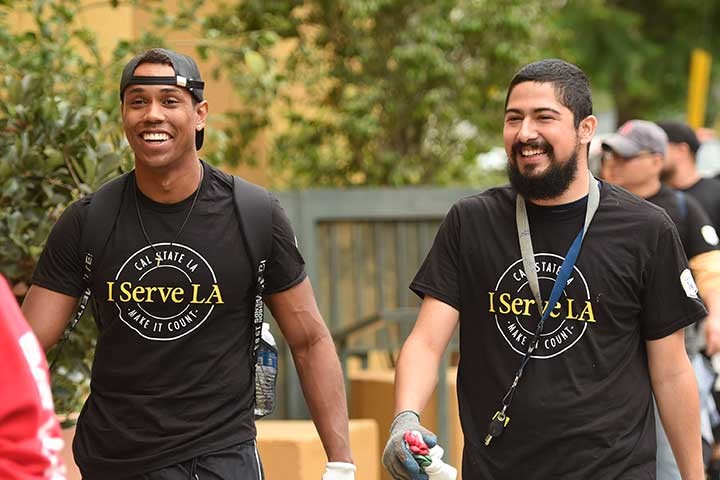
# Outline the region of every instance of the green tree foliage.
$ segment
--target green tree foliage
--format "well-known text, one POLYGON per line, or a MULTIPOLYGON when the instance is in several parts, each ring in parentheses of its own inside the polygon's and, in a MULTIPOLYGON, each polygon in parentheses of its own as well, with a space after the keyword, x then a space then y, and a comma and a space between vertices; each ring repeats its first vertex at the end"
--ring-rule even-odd
POLYGON ((220 144, 226 160, 253 164, 253 150, 247 148, 257 136, 269 130, 273 136, 269 154, 272 177, 279 186, 390 185, 464 183, 478 180, 470 176, 478 153, 499 142, 505 88, 511 75, 522 63, 536 59, 546 33, 541 20, 550 7, 536 0, 526 2, 454 0, 421 1, 411 0, 316 0, 308 2, 249 0, 216 6, 215 11, 199 10, 200 2, 187 2, 184 15, 164 15, 166 28, 179 28, 179 18, 197 18, 198 51, 204 58, 217 59, 217 72, 233 81, 242 107, 228 114, 220 144))
POLYGON ((476 155, 498 142, 507 82, 519 65, 538 57, 537 47, 543 36, 541 2, 521 2, 379 0, 366 2, 344 1, 315 1, 300 13, 306 24, 286 65, 290 82, 301 85, 300 94, 288 94, 287 126, 278 137, 271 156, 273 166, 292 185, 391 185, 464 183, 478 180, 469 176, 475 169, 476 155))
MULTIPOLYGON (((89 193, 130 164, 118 124, 109 120, 116 115, 117 102, 108 103, 103 67, 93 35, 89 31, 76 27, 75 16, 79 2, 16 1, 11 5, 16 13, 21 8, 32 21, 31 27, 22 32, 9 23, 10 5, 0 5, 0 62, 3 66, 0 82, 0 239, 3 247, 0 251, 0 269, 22 295, 22 286, 27 284, 50 229, 66 206, 79 196, 89 193)), ((93 351, 94 327, 90 318, 82 322, 78 332, 65 347, 53 380, 53 390, 59 412, 75 410, 81 397, 86 393, 89 358, 93 351)))
POLYGON ((693 48, 704 48, 712 54, 715 61, 715 71, 720 70, 720 43, 716 35, 720 29, 720 2, 702 0, 569 0, 552 17, 557 33, 548 44, 546 53, 556 56, 563 56, 577 63, 589 74, 595 87, 608 91, 614 98, 620 122, 633 118, 657 118, 686 111, 690 54, 693 48))
MULTIPOLYGON (((204 72, 207 84, 214 80, 225 79, 233 86, 234 104, 240 104, 240 108, 226 110, 222 116, 214 114, 214 105, 210 105, 210 117, 208 149, 204 147, 203 158, 215 163, 257 165, 256 151, 251 145, 258 139, 265 141, 264 134, 277 128, 271 115, 273 106, 279 98, 279 90, 286 80, 280 64, 283 43, 297 39, 302 20, 293 13, 303 2, 291 0, 247 0, 217 3, 200 0, 178 1, 176 10, 168 10, 160 3, 153 9, 155 30, 154 35, 159 41, 167 33, 180 31, 193 37, 198 57, 213 65, 210 75, 204 72)), ((145 44, 151 44, 152 37, 146 35, 145 44)))

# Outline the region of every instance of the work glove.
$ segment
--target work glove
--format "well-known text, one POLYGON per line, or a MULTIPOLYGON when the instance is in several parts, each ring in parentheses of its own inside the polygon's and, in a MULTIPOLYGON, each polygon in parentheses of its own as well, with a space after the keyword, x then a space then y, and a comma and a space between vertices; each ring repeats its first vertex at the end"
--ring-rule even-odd
POLYGON ((353 463, 339 462, 328 462, 324 473, 321 480, 355 480, 355 475, 356 467, 353 463))
POLYGON ((421 468, 405 439, 405 433, 415 431, 420 434, 425 445, 430 449, 437 445, 437 436, 420 425, 419 416, 416 412, 407 410, 398 414, 393 421, 390 430, 390 436, 383 453, 382 463, 395 480, 428 480, 428 476, 421 468))

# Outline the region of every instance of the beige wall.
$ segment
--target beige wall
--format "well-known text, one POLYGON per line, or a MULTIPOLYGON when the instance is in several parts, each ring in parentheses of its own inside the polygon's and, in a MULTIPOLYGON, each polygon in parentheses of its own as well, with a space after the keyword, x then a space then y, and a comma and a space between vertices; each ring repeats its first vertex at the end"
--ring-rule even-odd
POLYGON ((98 41, 100 51, 108 59, 118 41, 123 40, 132 40, 134 37, 133 33, 134 19, 134 7, 128 6, 120 6, 117 8, 112 8, 104 2, 99 2, 90 0, 86 0, 82 3, 88 5, 79 12, 78 19, 81 25, 88 27, 95 31, 98 41))

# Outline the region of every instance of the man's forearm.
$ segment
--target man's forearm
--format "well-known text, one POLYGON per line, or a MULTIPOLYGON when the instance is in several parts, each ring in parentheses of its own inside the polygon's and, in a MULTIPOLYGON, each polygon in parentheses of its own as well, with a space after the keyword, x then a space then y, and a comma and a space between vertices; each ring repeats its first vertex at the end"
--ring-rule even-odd
POLYGON ((302 389, 312 417, 321 439, 329 461, 353 463, 349 442, 348 413, 344 382, 342 371, 332 339, 329 334, 302 348, 295 348, 293 354, 302 389))
POLYGON ((720 292, 716 289, 705 290, 702 297, 708 311, 708 315, 704 321, 703 330, 705 337, 705 348, 708 355, 713 355, 720 350, 720 292))
POLYGON ((669 378, 653 383, 654 394, 657 402, 662 422, 671 445, 680 472, 684 480, 696 479, 701 480, 705 478, 703 469, 699 409, 698 389, 692 368, 688 362, 682 372, 669 378))
POLYGON ((404 344, 397 363, 395 378, 395 413, 405 410, 412 410, 419 413, 424 409, 437 384, 438 378, 438 373, 441 357, 435 354, 417 337, 411 335, 404 344))

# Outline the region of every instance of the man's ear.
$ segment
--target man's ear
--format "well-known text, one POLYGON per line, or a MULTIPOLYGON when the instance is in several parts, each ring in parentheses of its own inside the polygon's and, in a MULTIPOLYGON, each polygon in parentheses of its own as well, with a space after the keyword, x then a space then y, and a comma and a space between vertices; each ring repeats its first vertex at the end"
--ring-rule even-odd
POLYGON ((597 118, 593 115, 590 115, 582 119, 578 127, 578 137, 580 144, 589 144, 594 136, 596 131, 598 122, 597 118))
POLYGON ((206 123, 209 109, 208 102, 206 100, 199 102, 195 105, 196 121, 196 131, 199 131, 205 128, 206 123))
POLYGON ((663 168, 665 161, 665 159, 663 155, 658 153, 654 153, 653 155, 652 153, 653 163, 653 167, 657 167, 661 169, 663 168))

